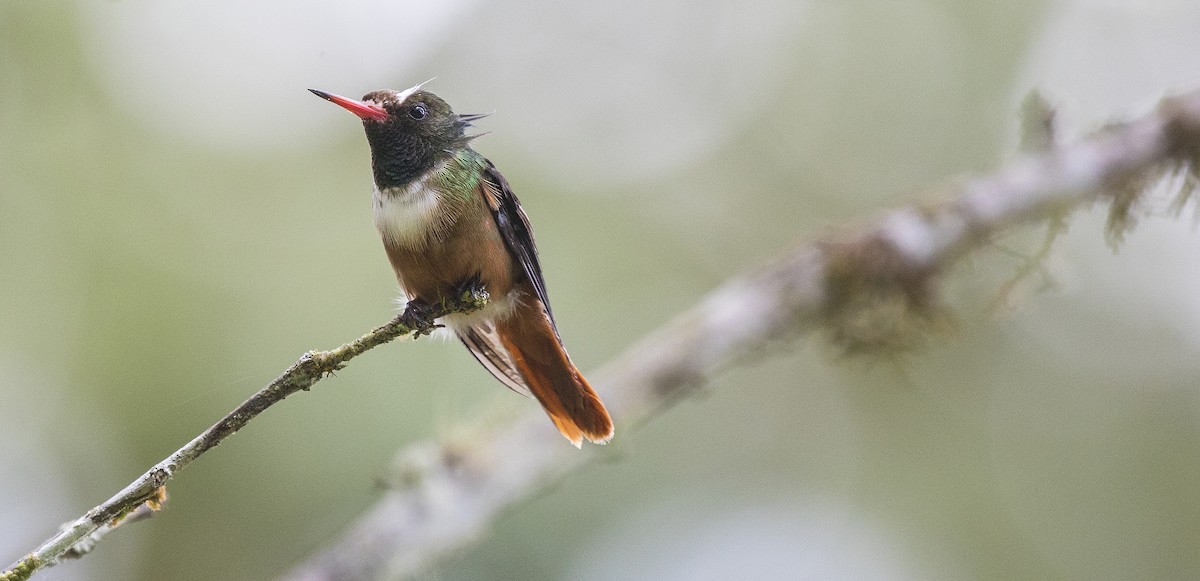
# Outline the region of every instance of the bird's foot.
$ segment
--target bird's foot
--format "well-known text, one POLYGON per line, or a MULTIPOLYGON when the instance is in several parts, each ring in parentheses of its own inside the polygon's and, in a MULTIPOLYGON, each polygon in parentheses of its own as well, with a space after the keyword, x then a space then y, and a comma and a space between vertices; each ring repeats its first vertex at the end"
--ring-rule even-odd
POLYGON ((407 322, 409 327, 413 329, 413 335, 414 339, 424 335, 429 335, 436 329, 443 326, 435 322, 435 312, 431 305, 425 301, 420 299, 413 299, 408 302, 403 313, 403 317, 407 322))
POLYGON ((490 296, 478 274, 462 281, 456 286, 454 299, 457 303, 457 306, 468 311, 481 308, 486 305, 490 296))

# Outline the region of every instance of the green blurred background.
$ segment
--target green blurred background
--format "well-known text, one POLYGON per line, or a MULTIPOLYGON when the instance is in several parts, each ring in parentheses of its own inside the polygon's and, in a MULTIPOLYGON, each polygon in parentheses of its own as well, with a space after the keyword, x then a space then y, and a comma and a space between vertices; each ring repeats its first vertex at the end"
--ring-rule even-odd
MULTIPOLYGON (((603 3, 447 1, 279 3, 46 1, 0 3, 0 503, 0 564, 8 563, 178 447, 309 349, 333 347, 391 316, 396 287, 370 220, 368 151, 356 119, 305 92, 309 86, 352 96, 423 81, 463 112, 493 110, 476 145, 506 173, 534 221, 559 324, 577 364, 592 370, 727 278, 801 242, 923 197, 920 193, 1013 156, 1019 99, 1036 86, 1060 106, 1067 138, 1147 107, 1165 92, 1200 87, 1200 5, 1189 1, 746 0, 736 3, 620 0, 603 3)), ((1179 579, 1200 576, 1200 266, 1195 229, 1189 220, 1147 219, 1116 255, 1103 243, 1103 209, 1077 214, 1047 264, 1058 288, 1038 293, 1036 277, 1009 310, 986 308, 1021 262, 996 247, 974 255, 947 277, 947 299, 958 307, 958 332, 901 361, 845 360, 816 340, 785 346, 638 430, 620 429, 606 457, 503 516, 487 537, 428 574, 435 579, 1179 579)), ((457 345, 423 341, 385 345, 312 391, 287 401, 180 475, 164 513, 112 536, 92 556, 45 571, 45 579, 265 579, 287 570, 370 505, 393 451, 409 442, 451 434, 464 420, 533 406, 499 386, 457 345)), ((1032 230, 1001 241, 1008 248, 1031 253, 1042 235, 1032 230)))

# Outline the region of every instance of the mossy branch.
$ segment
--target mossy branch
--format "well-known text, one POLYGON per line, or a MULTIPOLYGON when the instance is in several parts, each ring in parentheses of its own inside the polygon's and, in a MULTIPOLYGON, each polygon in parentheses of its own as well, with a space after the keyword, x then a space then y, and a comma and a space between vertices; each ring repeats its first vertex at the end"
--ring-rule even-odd
MULTIPOLYGON (((733 365, 747 362, 775 341, 815 331, 823 333, 845 352, 889 354, 912 346, 924 332, 945 320, 937 296, 938 276, 970 251, 991 246, 995 237, 1021 224, 1048 223, 1056 230, 1047 236, 1050 244, 1068 211, 1106 200, 1111 211, 1109 236, 1126 231, 1135 216, 1130 213, 1151 183, 1172 172, 1183 172, 1186 196, 1195 182, 1200 150, 1200 91, 1163 101, 1155 111, 1070 145, 1055 144, 1050 110, 1037 109, 1043 130, 1030 144, 1031 151, 994 172, 937 192, 944 201, 892 211, 868 226, 806 245, 751 273, 734 278, 656 332, 639 341, 592 378, 618 422, 626 427, 648 420, 733 365)), ((546 429, 539 413, 533 411, 512 424, 476 428, 467 439, 423 442, 401 451, 386 494, 336 541, 285 576, 288 581, 357 581, 405 578, 426 572, 444 555, 477 539, 500 511, 547 488, 571 470, 621 444, 580 452, 561 445, 546 429)))
POLYGON ((469 312, 483 307, 488 301, 487 292, 469 291, 459 297, 442 301, 422 316, 408 310, 355 340, 328 351, 311 351, 305 354, 278 377, 202 433, 139 477, 110 499, 90 510, 78 519, 65 524, 59 532, 35 550, 0 574, 0 581, 24 581, 41 568, 54 564, 62 558, 77 557, 87 553, 102 537, 121 525, 138 520, 159 507, 166 497, 164 485, 180 471, 273 405, 299 391, 306 391, 323 378, 339 370, 352 359, 373 348, 405 335, 419 336, 433 331, 435 319, 452 313, 469 312))

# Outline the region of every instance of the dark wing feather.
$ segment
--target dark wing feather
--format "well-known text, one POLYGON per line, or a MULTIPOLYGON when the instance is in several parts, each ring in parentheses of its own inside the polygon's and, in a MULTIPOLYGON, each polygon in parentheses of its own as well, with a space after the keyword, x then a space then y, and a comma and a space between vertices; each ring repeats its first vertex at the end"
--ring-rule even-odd
POLYGON ((530 390, 516 369, 515 365, 507 351, 499 341, 494 326, 489 323, 483 323, 458 332, 459 338, 480 363, 494 376, 512 390, 525 396, 532 397, 530 390))
MULTIPOLYGON (((487 166, 483 171, 482 194, 507 248, 522 269, 547 315, 557 336, 557 330, 551 311, 531 228, 528 219, 504 177, 491 162, 487 160, 487 166)), ((519 373, 511 356, 501 343, 493 325, 484 323, 458 332, 459 338, 478 361, 494 376, 511 389, 519 393, 532 397, 530 390, 519 373)))
POLYGON ((489 160, 484 171, 485 199, 493 215, 496 224, 509 250, 522 267, 545 311, 556 334, 558 334, 543 278, 531 227, 519 201, 503 176, 489 160))

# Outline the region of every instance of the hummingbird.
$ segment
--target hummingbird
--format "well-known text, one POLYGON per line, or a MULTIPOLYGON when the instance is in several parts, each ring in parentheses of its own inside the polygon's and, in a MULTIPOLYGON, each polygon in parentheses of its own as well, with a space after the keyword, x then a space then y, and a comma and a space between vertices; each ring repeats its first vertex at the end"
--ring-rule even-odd
POLYGON ((599 396, 572 362, 563 345, 550 306, 530 223, 516 195, 496 166, 469 145, 478 135, 466 135, 466 129, 486 114, 456 114, 442 98, 422 88, 423 83, 402 91, 375 90, 356 100, 314 89, 309 91, 361 117, 371 153, 374 221, 406 302, 406 312, 427 316, 443 297, 459 296, 466 290, 485 290, 491 299, 479 312, 449 314, 438 321, 453 331, 484 368, 507 387, 536 399, 562 435, 579 448, 583 439, 605 444, 613 435, 613 423, 599 396))

